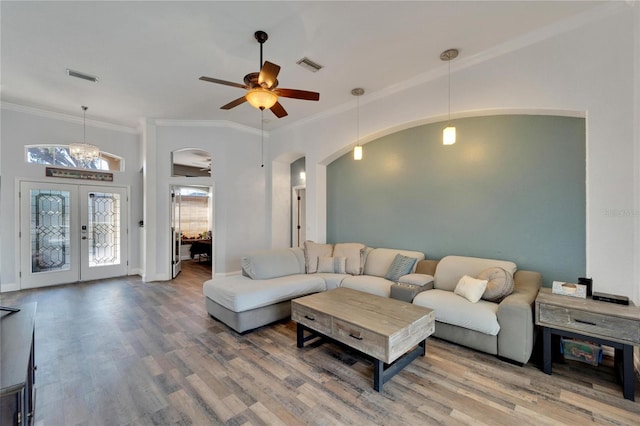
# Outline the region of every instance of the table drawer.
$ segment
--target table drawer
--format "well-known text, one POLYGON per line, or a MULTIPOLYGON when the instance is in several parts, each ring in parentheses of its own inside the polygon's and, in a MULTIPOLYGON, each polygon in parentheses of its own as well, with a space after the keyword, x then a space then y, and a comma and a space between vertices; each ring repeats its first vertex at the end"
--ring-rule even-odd
POLYGON ((331 333, 331 317, 328 315, 317 311, 308 307, 293 303, 292 308, 292 320, 296 322, 304 325, 314 330, 327 335, 331 333))
POLYGON ((386 349, 386 345, 387 339, 383 336, 341 320, 334 318, 333 324, 332 337, 358 350, 385 362, 388 356, 386 349))
POLYGON ((640 323, 634 320, 607 315, 576 309, 568 308, 552 305, 540 304, 539 309, 539 321, 542 325, 557 326, 561 328, 591 335, 617 341, 629 342, 633 344, 640 344, 640 323))

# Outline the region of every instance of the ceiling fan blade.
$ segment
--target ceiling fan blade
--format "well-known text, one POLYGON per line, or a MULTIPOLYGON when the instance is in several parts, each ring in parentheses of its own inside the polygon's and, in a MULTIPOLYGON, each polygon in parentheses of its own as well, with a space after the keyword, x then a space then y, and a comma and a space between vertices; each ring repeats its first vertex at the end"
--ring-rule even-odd
POLYGON ((281 104, 277 101, 270 109, 274 114, 277 118, 281 118, 287 116, 288 114, 281 104))
POLYGON ((221 107, 221 109, 223 109, 228 110, 237 106, 247 101, 245 96, 243 96, 221 107))
POLYGON ((280 66, 277 65, 268 61, 265 61, 259 74, 258 82, 262 87, 271 88, 274 86, 277 80, 277 76, 280 70, 280 66))
POLYGON ((240 88, 247 89, 247 86, 237 83, 227 81, 209 77, 203 76, 202 76, 198 79, 200 80, 214 83, 235 87, 240 88))
POLYGON ((279 88, 274 90, 276 94, 282 97, 314 101, 318 101, 320 94, 316 92, 306 91, 302 90, 290 89, 279 88))

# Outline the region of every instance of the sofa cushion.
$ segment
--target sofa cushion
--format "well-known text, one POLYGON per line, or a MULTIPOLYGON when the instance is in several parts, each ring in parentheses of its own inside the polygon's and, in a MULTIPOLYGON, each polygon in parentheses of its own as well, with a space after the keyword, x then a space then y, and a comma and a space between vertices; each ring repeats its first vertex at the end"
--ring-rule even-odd
POLYGON ((252 279, 268 279, 288 275, 304 273, 304 268, 302 263, 301 265, 300 249, 289 249, 275 249, 255 252, 241 258, 241 264, 243 272, 252 279))
POLYGON ((436 321, 453 325, 469 329, 490 335, 497 335, 501 329, 497 319, 498 304, 483 300, 473 303, 451 291, 432 289, 418 294, 413 300, 414 304, 435 310, 436 321))
POLYGON ((398 282, 401 283, 419 286, 423 286, 428 284, 433 283, 434 279, 432 275, 417 273, 413 273, 402 276, 398 279, 398 282))
POLYGON ((307 274, 315 273, 317 272, 318 258, 321 257, 328 257, 332 256, 333 250, 333 246, 330 244, 321 244, 308 240, 304 242, 304 247, 305 269, 307 274))
POLYGON ((322 273, 318 272, 315 276, 322 278, 325 281, 327 290, 335 289, 341 286, 342 281, 346 278, 352 276, 347 274, 329 273, 322 273))
POLYGON ((385 297, 390 297, 391 291, 391 286, 395 283, 380 277, 365 275, 357 275, 355 276, 348 276, 342 281, 341 286, 364 292, 385 297))
POLYGON ((240 275, 209 280, 203 286, 203 292, 205 296, 233 312, 241 312, 266 306, 309 294, 326 290, 325 281, 320 277, 315 275, 297 274, 264 280, 256 280, 240 275))
POLYGON ((467 275, 474 277, 478 276, 482 271, 490 267, 501 267, 512 275, 516 272, 516 267, 515 263, 509 261, 459 256, 446 256, 438 262, 435 273, 434 280, 434 288, 444 290, 453 291, 462 276, 467 275))
POLYGON ((346 257, 346 273, 353 275, 359 275, 363 273, 364 255, 366 247, 364 244, 358 243, 336 243, 334 247, 333 256, 336 257, 346 257))
POLYGON ((413 251, 401 250, 385 248, 374 248, 367 254, 364 266, 364 274, 372 276, 383 277, 385 276, 396 255, 399 254, 409 257, 415 258, 419 261, 424 259, 424 253, 413 251))
POLYGON ((392 281, 397 282, 401 276, 409 274, 412 270, 417 260, 416 258, 400 255, 402 254, 397 254, 385 275, 385 279, 392 281))
POLYGON ((484 269, 477 277, 478 279, 487 280, 488 282, 487 286, 482 296, 482 299, 498 303, 507 296, 513 292, 514 286, 514 280, 512 275, 502 268, 498 267, 484 269))
POLYGON ((318 264, 317 273, 332 273, 345 274, 346 268, 346 257, 326 257, 322 256, 318 258, 318 264))
POLYGON ((488 281, 479 279, 464 275, 459 281, 454 290, 454 293, 465 298, 469 301, 473 303, 478 302, 481 298, 487 286, 488 281))

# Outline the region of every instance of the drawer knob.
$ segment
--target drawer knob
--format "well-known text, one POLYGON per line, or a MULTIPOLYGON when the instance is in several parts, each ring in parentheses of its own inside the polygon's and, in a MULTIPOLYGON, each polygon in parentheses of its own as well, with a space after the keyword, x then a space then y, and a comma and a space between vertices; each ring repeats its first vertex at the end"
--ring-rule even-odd
POLYGON ((349 335, 349 336, 358 340, 363 340, 363 339, 360 332, 356 332, 352 331, 349 335))
POLYGON ((305 315, 304 317, 309 320, 314 321, 315 321, 315 317, 309 315, 305 315))

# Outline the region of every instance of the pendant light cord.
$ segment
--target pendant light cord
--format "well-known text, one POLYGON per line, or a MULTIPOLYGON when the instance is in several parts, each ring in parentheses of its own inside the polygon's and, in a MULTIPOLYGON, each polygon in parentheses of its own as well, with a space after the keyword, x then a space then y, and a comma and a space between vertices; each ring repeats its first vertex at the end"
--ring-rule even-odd
POLYGON ((359 111, 359 100, 360 96, 358 96, 356 97, 357 101, 357 139, 357 144, 359 147, 359 130, 360 126, 359 121, 360 121, 359 116, 360 116, 359 111))
POLYGON ((264 113, 264 109, 261 109, 261 167, 264 167, 264 119, 263 117, 264 113))
POLYGON ((450 82, 451 78, 451 60, 449 60, 448 63, 448 120, 450 125, 451 119, 451 86, 450 82))

